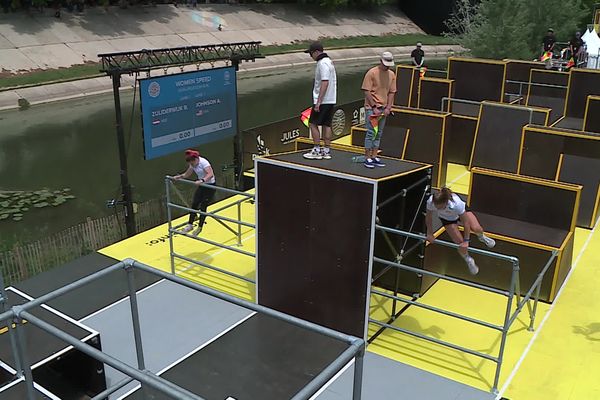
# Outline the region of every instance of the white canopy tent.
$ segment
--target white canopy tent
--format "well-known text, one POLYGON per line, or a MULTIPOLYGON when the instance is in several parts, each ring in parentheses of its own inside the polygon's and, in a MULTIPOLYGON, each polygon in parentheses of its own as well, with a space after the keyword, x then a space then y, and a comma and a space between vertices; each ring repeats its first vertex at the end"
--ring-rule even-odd
POLYGON ((587 67, 590 68, 597 69, 600 67, 599 63, 600 43, 600 38, 594 29, 590 31, 586 31, 586 34, 582 38, 586 45, 588 57, 587 67))

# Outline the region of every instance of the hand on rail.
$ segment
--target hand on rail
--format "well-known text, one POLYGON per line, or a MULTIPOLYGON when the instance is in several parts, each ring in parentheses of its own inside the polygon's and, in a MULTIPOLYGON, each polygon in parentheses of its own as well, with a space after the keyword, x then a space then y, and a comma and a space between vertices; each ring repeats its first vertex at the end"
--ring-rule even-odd
POLYGON ((182 175, 179 174, 172 177, 173 180, 178 180, 182 179, 182 175))
POLYGON ((433 234, 428 234, 426 239, 429 243, 433 243, 435 240, 435 238, 433 234))
POLYGON ((467 241, 463 241, 459 246, 460 248, 468 250, 469 246, 469 242, 467 241))

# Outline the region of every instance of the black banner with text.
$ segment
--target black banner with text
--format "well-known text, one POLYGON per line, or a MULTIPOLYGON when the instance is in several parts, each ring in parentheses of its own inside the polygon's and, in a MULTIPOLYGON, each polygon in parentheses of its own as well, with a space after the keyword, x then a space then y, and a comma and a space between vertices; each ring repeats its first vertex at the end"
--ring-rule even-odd
MULTIPOLYGON (((254 168, 253 160, 256 155, 265 155, 291 151, 295 149, 294 141, 299 137, 310 137, 309 130, 300 119, 300 110, 297 116, 246 130, 242 132, 244 153, 243 162, 243 171, 254 168)), ((350 134, 351 127, 357 125, 364 123, 365 116, 363 100, 358 100, 353 102, 336 106, 334 113, 332 125, 333 135, 333 140, 350 134)))

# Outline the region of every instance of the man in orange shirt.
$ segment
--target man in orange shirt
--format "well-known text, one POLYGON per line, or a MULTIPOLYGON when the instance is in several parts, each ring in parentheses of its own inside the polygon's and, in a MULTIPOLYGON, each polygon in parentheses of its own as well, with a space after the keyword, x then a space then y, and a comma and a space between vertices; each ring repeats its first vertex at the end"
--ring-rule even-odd
POLYGON ((366 119, 365 124, 367 131, 365 139, 365 160, 364 164, 366 168, 384 167, 385 165, 377 156, 380 142, 383 132, 386 117, 390 114, 393 104, 396 91, 396 78, 395 73, 390 69, 394 67, 393 55, 387 51, 382 54, 379 65, 372 68, 366 73, 361 88, 364 92, 365 98, 365 115, 366 119))

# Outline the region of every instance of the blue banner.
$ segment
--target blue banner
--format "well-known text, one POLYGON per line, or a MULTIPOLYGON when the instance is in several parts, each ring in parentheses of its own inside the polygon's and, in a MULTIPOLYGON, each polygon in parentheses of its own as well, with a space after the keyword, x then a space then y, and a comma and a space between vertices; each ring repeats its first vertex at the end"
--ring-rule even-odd
POLYGON ((221 68, 148 78, 140 80, 140 91, 145 159, 151 159, 233 136, 237 133, 237 102, 236 73, 234 67, 221 68))

